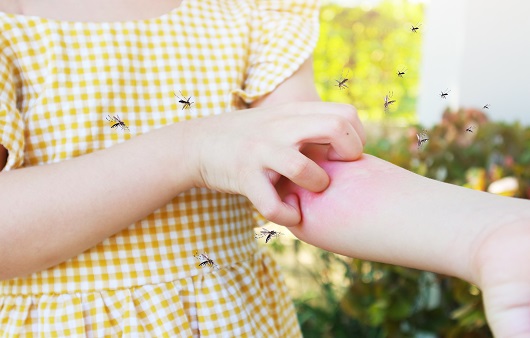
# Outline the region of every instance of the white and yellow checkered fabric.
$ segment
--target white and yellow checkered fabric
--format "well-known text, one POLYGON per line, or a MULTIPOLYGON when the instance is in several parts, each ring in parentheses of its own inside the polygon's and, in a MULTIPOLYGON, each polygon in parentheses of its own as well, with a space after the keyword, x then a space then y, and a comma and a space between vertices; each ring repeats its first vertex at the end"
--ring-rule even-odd
MULTIPOLYGON (((0 13, 0 143, 10 151, 6 170, 58 162, 108 147, 167 124, 237 109, 271 91, 297 69, 313 50, 318 34, 317 3, 300 0, 186 0, 169 13, 153 19, 106 23, 61 21, 29 16, 0 13), (105 119, 110 115, 119 117, 130 130, 123 130, 105 119), (186 110, 176 96, 181 93, 194 104, 186 110)), ((78 256, 52 268, 21 278, 0 282, 0 337, 62 337, 77 336, 108 337, 298 337, 300 333, 295 313, 277 266, 259 247, 253 236, 253 209, 244 197, 195 188, 178 196, 172 202, 141 221, 78 256), (207 253, 220 266, 219 270, 199 266, 193 255, 196 250, 207 253)))

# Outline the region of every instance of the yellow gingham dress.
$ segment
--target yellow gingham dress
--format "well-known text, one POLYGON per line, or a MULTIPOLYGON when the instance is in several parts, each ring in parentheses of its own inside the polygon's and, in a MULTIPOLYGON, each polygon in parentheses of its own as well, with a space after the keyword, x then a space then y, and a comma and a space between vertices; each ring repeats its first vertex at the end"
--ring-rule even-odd
MULTIPOLYGON (((0 13, 0 143, 10 151, 6 170, 58 162, 108 147, 167 124, 237 109, 269 92, 295 72, 310 55, 316 43, 318 33, 317 4, 301 0, 185 0, 169 13, 153 19, 118 22, 74 22, 0 13), (130 131, 113 128, 106 115, 119 115, 130 131), (175 96, 180 91, 195 104, 186 110, 175 96)), ((78 256, 51 268, 25 277, 0 282, 0 336, 65 337, 69 336, 114 337, 299 337, 300 333, 293 306, 277 266, 258 246, 253 230, 257 223, 247 198, 203 189, 195 189, 177 196, 170 204, 78 256), (199 266, 193 255, 195 251, 207 253, 220 266, 219 270, 199 266)))

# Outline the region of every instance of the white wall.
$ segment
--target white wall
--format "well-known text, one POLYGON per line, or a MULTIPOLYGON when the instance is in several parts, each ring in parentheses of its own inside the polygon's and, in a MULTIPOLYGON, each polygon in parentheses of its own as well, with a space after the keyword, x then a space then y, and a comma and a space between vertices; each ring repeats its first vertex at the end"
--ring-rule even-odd
POLYGON ((486 104, 490 104, 490 109, 485 111, 492 119, 511 122, 517 120, 530 126, 530 0, 431 0, 427 7, 426 18, 423 24, 423 44, 420 89, 420 95, 418 99, 418 116, 421 123, 429 126, 439 121, 440 115, 446 107, 472 107, 481 108, 486 104), (449 95, 446 100, 440 99, 440 91, 450 89, 449 95))

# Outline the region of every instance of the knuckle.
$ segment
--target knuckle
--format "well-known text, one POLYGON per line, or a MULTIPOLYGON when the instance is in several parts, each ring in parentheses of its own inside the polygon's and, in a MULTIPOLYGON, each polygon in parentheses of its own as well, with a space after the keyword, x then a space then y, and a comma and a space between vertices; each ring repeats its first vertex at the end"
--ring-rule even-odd
POLYGON ((355 115, 357 114, 357 110, 353 105, 349 104, 343 104, 344 110, 346 112, 351 114, 355 114, 355 115))
POLYGON ((349 129, 350 123, 345 119, 339 116, 336 116, 328 120, 328 128, 330 131, 332 135, 339 135, 345 133, 345 131, 349 129))
POLYGON ((356 119, 358 115, 357 109, 352 105, 350 104, 343 104, 343 113, 350 119, 356 119))
POLYGON ((267 220, 273 221, 277 221, 281 213, 281 208, 279 204, 277 203, 270 202, 263 205, 262 206, 260 212, 267 220))
POLYGON ((300 157, 296 158, 292 158, 288 161, 286 169, 285 174, 288 178, 297 178, 303 176, 307 169, 308 169, 309 163, 310 162, 305 159, 300 157))

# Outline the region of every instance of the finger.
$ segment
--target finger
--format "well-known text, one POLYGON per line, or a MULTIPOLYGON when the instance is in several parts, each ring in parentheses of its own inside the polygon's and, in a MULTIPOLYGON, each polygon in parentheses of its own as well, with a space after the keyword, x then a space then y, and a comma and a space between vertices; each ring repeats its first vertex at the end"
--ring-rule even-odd
POLYGON ((496 337, 530 337, 530 302, 528 302, 530 294, 528 284, 522 281, 484 289, 484 300, 486 307, 486 314, 492 330, 496 337))
POLYGON ((360 158, 363 152, 363 144, 364 144, 358 135, 354 133, 353 137, 354 139, 353 143, 344 144, 344 142, 331 142, 331 146, 328 152, 328 159, 336 161, 347 161, 356 160, 360 158))
POLYGON ((274 223, 286 226, 293 226, 299 224, 301 219, 300 210, 299 206, 293 202, 292 196, 287 202, 282 201, 271 182, 264 174, 257 173, 253 175, 248 175, 245 185, 244 193, 251 202, 261 214, 268 220, 274 223))
POLYGON ((354 150, 350 157, 342 157, 343 151, 335 149, 340 145, 334 146, 329 155, 329 159, 338 160, 354 160, 359 158, 362 153, 362 149, 366 142, 366 133, 363 125, 358 115, 355 107, 351 105, 347 104, 334 104, 332 113, 340 115, 346 118, 353 128, 354 132, 357 137, 354 144, 355 146, 354 150))
POLYGON ((277 154, 272 154, 268 158, 268 163, 265 164, 267 167, 285 177, 301 187, 313 192, 319 192, 324 190, 329 184, 329 177, 323 168, 297 150, 293 149, 289 149, 277 154))
POLYGON ((363 125, 360 119, 354 106, 348 104, 344 104, 334 103, 334 109, 330 112, 345 117, 351 124, 356 132, 363 146, 366 142, 366 133, 363 125))
POLYGON ((363 125, 357 113, 355 113, 352 124, 363 146, 366 144, 366 133, 363 125))
POLYGON ((307 107, 298 107, 294 110, 300 114, 315 114, 313 113, 338 115, 343 117, 349 121, 354 128, 363 144, 364 145, 366 141, 366 133, 363 125, 358 115, 357 111, 355 107, 349 104, 326 102, 306 102, 308 103, 303 103, 309 106, 307 107))
POLYGON ((290 206, 295 209, 298 213, 300 217, 297 223, 296 224, 288 225, 283 225, 289 227, 296 226, 300 224, 301 224, 303 216, 301 211, 300 202, 298 196, 295 194, 288 194, 283 198, 284 203, 290 206))
POLYGON ((289 123, 282 125, 276 128, 277 138, 282 137, 286 143, 297 145, 300 150, 307 143, 326 144, 332 144, 337 154, 337 158, 343 160, 354 160, 358 158, 362 152, 363 145, 356 131, 348 120, 341 116, 330 114, 313 114, 298 118, 292 119, 289 123))

